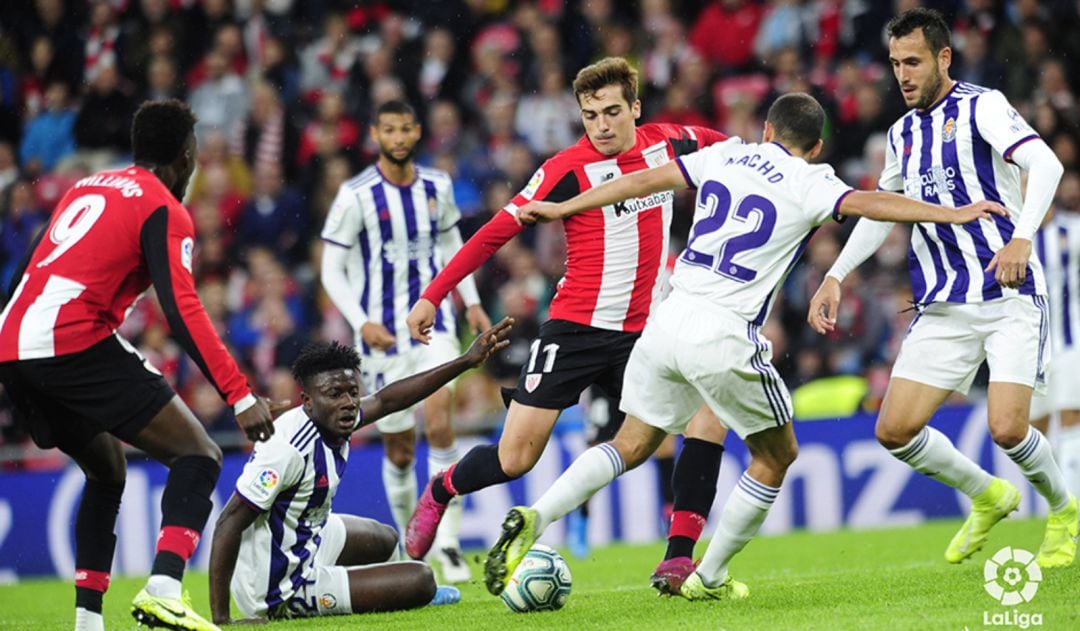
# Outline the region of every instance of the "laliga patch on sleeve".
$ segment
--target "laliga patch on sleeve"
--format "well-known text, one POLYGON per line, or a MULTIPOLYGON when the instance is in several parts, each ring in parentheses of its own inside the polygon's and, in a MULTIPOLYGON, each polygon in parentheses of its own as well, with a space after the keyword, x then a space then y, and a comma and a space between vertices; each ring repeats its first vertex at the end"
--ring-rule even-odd
POLYGON ((543 168, 541 166, 534 174, 522 192, 523 196, 528 199, 532 199, 543 182, 545 175, 543 168))
POLYGON ((279 474, 272 468, 266 468, 257 474, 247 486, 247 490, 252 494, 252 499, 258 500, 269 499, 278 485, 280 480, 279 474))
POLYGON ((192 237, 185 237, 181 243, 181 262, 184 268, 191 274, 193 270, 193 249, 194 245, 192 237))

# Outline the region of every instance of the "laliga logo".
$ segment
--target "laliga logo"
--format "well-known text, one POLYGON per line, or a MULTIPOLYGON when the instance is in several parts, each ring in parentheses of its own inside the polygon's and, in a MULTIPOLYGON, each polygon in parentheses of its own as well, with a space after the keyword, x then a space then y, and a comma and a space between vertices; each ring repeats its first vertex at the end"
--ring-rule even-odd
POLYGON ((1006 606, 1010 606, 1031 601, 1035 595, 1042 577, 1040 568, 1034 560, 1034 555, 1025 550, 1005 546, 984 563, 985 588, 988 594, 1006 606))

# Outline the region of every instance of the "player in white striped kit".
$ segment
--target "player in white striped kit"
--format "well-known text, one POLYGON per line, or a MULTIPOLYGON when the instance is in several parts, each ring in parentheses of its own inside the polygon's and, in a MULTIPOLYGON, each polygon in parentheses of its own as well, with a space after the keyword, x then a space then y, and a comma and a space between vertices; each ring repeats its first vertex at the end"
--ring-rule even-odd
MULTIPOLYGON (((1050 505, 1051 513, 1037 560, 1042 567, 1071 565, 1076 551, 1078 507, 1043 435, 1028 422, 1032 391, 1044 389, 1046 361, 1049 355, 1046 287, 1040 263, 1032 254, 1032 239, 1048 208, 1064 168, 1049 148, 999 92, 952 80, 948 74, 952 54, 948 27, 938 12, 919 8, 896 17, 888 24, 890 62, 910 111, 890 128, 888 149, 879 189, 901 191, 911 198, 958 207, 977 199, 999 201, 1010 211, 1010 217, 995 217, 994 225, 938 226, 919 224, 914 227, 909 262, 914 299, 919 312, 901 348, 875 429, 879 442, 907 465, 966 494, 973 501, 970 515, 944 552, 947 562, 959 563, 983 547, 991 527, 1019 505, 1020 493, 1010 482, 990 475, 954 447, 945 435, 928 425, 931 416, 953 391, 966 392, 984 358, 990 366, 988 401, 990 434, 996 444, 1011 458, 1050 505), (1029 172, 1026 198, 1021 198, 1020 167, 1029 172)), ((834 328, 842 279, 883 244, 891 224, 861 220, 809 306, 808 322, 821 334, 834 328)))
MULTIPOLYGON (((405 319, 410 307, 419 299, 421 291, 463 244, 457 226, 461 214, 454 201, 451 179, 445 172, 413 164, 413 156, 422 131, 411 106, 401 101, 391 101, 378 108, 370 133, 381 149, 378 161, 341 186, 330 210, 321 236, 325 243, 321 275, 325 290, 356 332, 356 344, 364 358, 362 379, 368 391, 455 358, 459 347, 452 308, 444 304, 436 313, 432 344, 426 347, 411 339, 405 319)), ((377 423, 385 447, 382 476, 392 514, 401 533, 417 505, 418 486, 415 468, 415 416, 412 408, 388 416, 377 423)), ((426 400, 424 411, 425 431, 429 445, 428 469, 431 476, 452 466, 459 458, 451 421, 452 393, 447 385, 426 400)), ((447 582, 464 583, 471 576, 458 542, 460 501, 452 503, 450 516, 438 532, 434 552, 447 582)), ((477 333, 491 326, 470 275, 458 285, 472 331, 477 333)))
POLYGON ((807 164, 819 154, 825 114, 820 104, 808 94, 792 93, 779 98, 769 109, 761 144, 744 144, 735 138, 677 158, 673 163, 618 178, 559 204, 533 202, 519 211, 523 220, 563 218, 590 207, 660 191, 697 188, 697 204, 690 239, 671 276, 672 294, 654 310, 627 364, 621 407, 628 417, 613 441, 586 450, 532 507, 513 507, 503 522, 503 534, 489 553, 484 574, 490 592, 498 593, 543 530, 628 469, 636 467, 652 454, 667 434, 681 433, 702 403, 745 442, 752 460, 724 505, 716 531, 696 572, 683 582, 678 593, 689 600, 742 599, 749 589, 728 575, 728 563, 756 534, 780 491, 781 484, 798 451, 793 429, 790 395, 771 362, 771 343, 759 333, 780 287, 817 228, 831 219, 841 221, 849 215, 904 221, 972 222, 1004 209, 986 201, 961 209, 947 209, 888 193, 855 191, 834 176, 831 166, 807 164))
POLYGON ((1067 205, 1080 202, 1080 175, 1072 171, 1066 174, 1059 189, 1059 204, 1052 217, 1035 236, 1034 249, 1044 268, 1049 295, 1050 331, 1053 353, 1047 371, 1047 392, 1032 397, 1031 417, 1033 425, 1046 433, 1051 414, 1058 414, 1060 426, 1054 439, 1056 454, 1070 490, 1075 495, 1080 493, 1080 375, 1076 368, 1080 363, 1080 215, 1067 205))
POLYGON ((453 587, 451 599, 438 598, 430 567, 413 561, 386 563, 396 558, 397 537, 392 528, 369 519, 332 512, 332 504, 347 466, 350 436, 357 428, 409 407, 504 347, 512 320, 506 319, 477 337, 467 352, 441 365, 393 383, 364 397, 359 382, 360 358, 355 349, 335 343, 312 344, 304 349, 294 364, 293 373, 302 388, 302 405, 279 417, 273 438, 258 444, 240 476, 235 491, 217 521, 210 561, 211 607, 215 623, 230 623, 230 593, 246 618, 286 618, 398 610, 431 604, 449 604, 461 597, 453 587))

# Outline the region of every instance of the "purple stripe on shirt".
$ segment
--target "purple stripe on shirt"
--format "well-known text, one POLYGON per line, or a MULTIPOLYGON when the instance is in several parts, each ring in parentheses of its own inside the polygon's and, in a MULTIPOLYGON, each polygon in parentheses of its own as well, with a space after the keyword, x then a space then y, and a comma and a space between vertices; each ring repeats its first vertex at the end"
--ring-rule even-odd
MULTIPOLYGON (((1059 239, 1062 244, 1067 244, 1061 249, 1062 285, 1062 308, 1063 342, 1066 347, 1071 347, 1073 343, 1073 334, 1071 326, 1071 303, 1070 286, 1068 273, 1070 262, 1070 251, 1068 246, 1069 238, 1067 226, 1062 225, 1058 227, 1059 239)), ((1043 232, 1039 231, 1040 240, 1043 232)))
POLYGON ((407 280, 409 300, 408 304, 410 308, 419 300, 421 289, 420 285, 419 258, 419 253, 411 250, 417 245, 419 234, 417 209, 413 199, 411 187, 397 187, 402 200, 406 231, 406 235, 410 248, 408 255, 407 280))
POLYGON ((328 470, 325 452, 326 448, 320 436, 312 447, 312 462, 314 471, 313 486, 304 510, 298 519, 297 527, 295 531, 296 539, 291 549, 292 554, 297 560, 296 566, 290 577, 291 582, 294 590, 299 590, 305 581, 304 572, 308 559, 312 557, 312 552, 308 549, 308 544, 311 540, 315 529, 311 523, 309 514, 314 510, 320 509, 324 506, 329 488, 328 470))
MULTIPOLYGON (((435 331, 444 332, 448 332, 447 322, 443 312, 447 301, 445 301, 441 304, 436 306, 435 321, 433 327, 435 331)), ((437 192, 435 183, 431 180, 424 180, 425 193, 429 204, 433 203, 437 204, 437 192)), ((438 218, 437 212, 430 215, 430 234, 433 241, 433 247, 437 242, 439 233, 438 218)), ((436 257, 433 253, 429 260, 431 274, 433 279, 437 276, 439 271, 436 262, 436 257)))
MULTIPOLYGON (((940 291, 945 289, 949 291, 946 300, 953 302, 962 302, 967 290, 968 282, 968 273, 963 254, 960 250, 951 226, 940 224, 933 224, 933 229, 944 250, 944 259, 956 274, 951 286, 946 289, 947 270, 943 264, 937 271, 939 277, 934 290, 926 302, 938 300, 940 291)), ((939 167, 941 178, 936 178, 931 175, 935 172, 933 152, 935 146, 934 135, 934 119, 930 116, 921 118, 920 131, 921 141, 920 164, 921 197, 925 202, 940 205, 940 198, 937 187, 946 185, 946 174, 943 166, 939 167), (930 180, 931 184, 926 184, 924 178, 930 180)), ((947 115, 948 106, 954 105, 954 99, 946 99, 943 113, 947 115)))
MULTIPOLYGON (((370 318, 369 289, 370 283, 369 272, 372 254, 368 230, 362 228, 358 236, 362 261, 363 278, 360 299, 360 306, 364 313, 370 318)), ((371 355, 371 350, 367 343, 361 339, 361 350, 364 355, 371 355)))
POLYGON ((284 521, 291 503, 298 489, 297 485, 278 495, 270 509, 268 524, 271 534, 270 559, 270 567, 267 591, 265 599, 268 608, 272 608, 284 602, 280 587, 281 582, 285 577, 288 569, 289 559, 282 549, 285 525, 284 521))
MULTIPOLYGON (((396 336, 394 307, 395 269, 393 262, 382 252, 382 324, 392 336, 396 336)), ((372 187, 372 191, 378 219, 381 239, 383 246, 393 242, 393 227, 389 208, 387 202, 384 184, 381 182, 372 187)), ((388 355, 397 355, 396 346, 392 346, 384 352, 388 355)))
POLYGON ((691 188, 697 188, 696 184, 692 180, 681 158, 682 157, 677 157, 675 161, 687 184, 691 188))

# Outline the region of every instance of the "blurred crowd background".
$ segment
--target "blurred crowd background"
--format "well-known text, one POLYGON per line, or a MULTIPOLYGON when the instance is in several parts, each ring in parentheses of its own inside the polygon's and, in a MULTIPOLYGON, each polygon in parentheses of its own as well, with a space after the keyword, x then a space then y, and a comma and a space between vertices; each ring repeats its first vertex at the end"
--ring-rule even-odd
MULTIPOLYGON (((642 121, 710 126, 749 140, 759 140, 763 112, 777 95, 806 90, 820 99, 829 115, 824 156, 852 186, 874 188, 884 161, 886 128, 905 111, 887 60, 884 24, 895 13, 923 4, 942 10, 954 30, 952 77, 1001 90, 1051 145, 1067 169, 1056 202, 1059 211, 1080 211, 1077 91, 1080 87, 1080 2, 1073 0, 882 0, 401 0, 4 0, 0 5, 0 280, 5 284, 62 193, 80 176, 129 161, 129 119, 142 100, 174 97, 186 100, 198 115, 199 165, 186 201, 198 231, 195 277, 205 308, 257 391, 275 398, 298 398, 287 366, 308 339, 352 341, 352 332, 319 286, 320 229, 337 187, 376 158, 377 149, 367 135, 373 109, 386 100, 403 97, 416 107, 424 127, 416 160, 451 173, 466 239, 526 183, 541 161, 576 141, 582 130, 570 84, 579 68, 607 55, 625 56, 641 73, 642 121)), ((852 227, 850 223, 822 228, 787 281, 765 331, 774 344, 775 362, 809 416, 818 403, 850 398, 853 408, 876 409, 911 314, 907 269, 908 231, 898 226, 873 260, 848 277, 838 330, 822 338, 805 326, 806 305, 852 227)), ((499 252, 476 278, 488 313, 517 317, 516 342, 481 373, 464 378, 457 391, 459 431, 492 429, 501 417, 496 385, 513 383, 563 270, 565 251, 560 225, 529 229, 499 252)), ((230 412, 175 342, 153 298, 142 301, 121 330, 164 374, 222 443, 242 445, 230 412)), ((10 409, 0 402, 0 450, 7 467, 54 467, 57 455, 43 457, 12 424, 10 409)), ((693 195, 678 196, 672 247, 681 248, 692 216, 693 195)))

